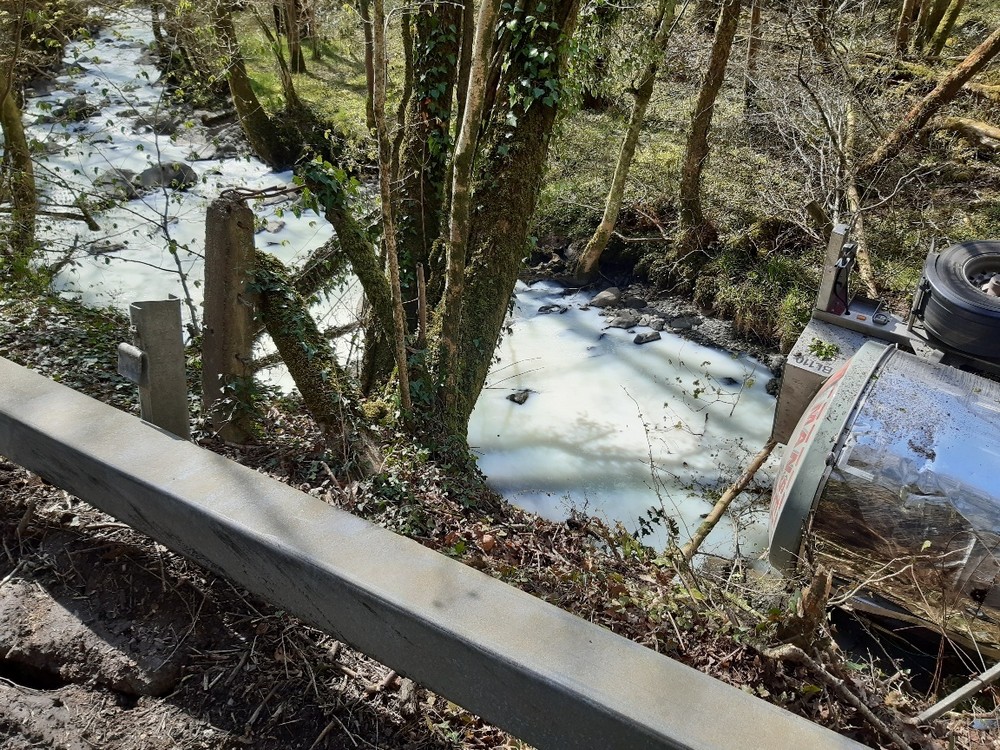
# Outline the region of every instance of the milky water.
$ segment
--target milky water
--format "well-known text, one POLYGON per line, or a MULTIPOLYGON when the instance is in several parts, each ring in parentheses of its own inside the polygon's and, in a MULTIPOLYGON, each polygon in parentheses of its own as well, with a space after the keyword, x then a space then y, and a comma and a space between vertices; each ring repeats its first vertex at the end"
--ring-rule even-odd
MULTIPOLYGON (((632 531, 653 507, 675 519, 683 542, 711 506, 704 496, 732 478, 768 437, 774 402, 763 390, 769 375, 758 363, 663 333, 661 340, 640 346, 632 343, 634 333, 604 327, 605 320, 580 295, 565 297, 556 286, 518 286, 516 303, 494 367, 470 422, 469 439, 490 482, 516 504, 551 518, 562 518, 575 508, 623 522, 632 531), (565 314, 539 314, 538 308, 553 303, 569 306, 565 314), (505 397, 521 388, 530 390, 527 402, 519 406, 505 397)), ((25 111, 28 135, 44 144, 50 154, 41 161, 38 177, 50 210, 73 212, 74 197, 94 193, 93 178, 111 168, 140 171, 159 162, 182 161, 193 165, 200 182, 185 192, 163 190, 94 214, 101 230, 92 232, 82 223, 43 218, 39 235, 47 249, 47 262, 69 259, 55 281, 56 288, 89 304, 126 308, 132 301, 176 296, 185 300, 185 317, 200 316, 205 210, 210 201, 228 188, 260 189, 291 184, 291 173, 275 173, 254 158, 218 158, 201 124, 194 120, 171 137, 155 135, 147 125, 171 110, 155 68, 137 61, 152 35, 141 20, 123 16, 91 42, 71 45, 65 62, 84 69, 58 77, 53 93, 30 100, 25 111), (53 108, 82 93, 100 113, 77 124, 47 124, 39 120, 53 108)), ((254 205, 260 227, 256 245, 290 263, 298 263, 333 234, 328 224, 308 209, 294 216, 288 204, 268 205, 254 205)), ((735 524, 727 518, 703 548, 722 555, 759 552, 766 540, 761 514, 739 513, 735 524)), ((354 321, 360 293, 355 281, 315 308, 321 327, 354 321)), ((661 547, 667 539, 664 523, 655 523, 645 541, 661 547)), ((271 381, 288 387, 287 372, 270 372, 271 381)))
MULTIPOLYGON (((74 202, 100 194, 94 179, 111 169, 140 171, 160 163, 182 162, 192 165, 199 182, 184 192, 163 188, 110 209, 93 212, 100 229, 91 231, 83 222, 56 221, 41 216, 39 236, 49 263, 69 260, 54 280, 55 289, 73 294, 87 304, 126 307, 133 301, 175 296, 185 301, 182 310, 186 321, 201 317, 205 213, 209 203, 227 189, 257 190, 292 186, 292 172, 276 172, 252 157, 213 158, 216 148, 198 118, 187 118, 172 136, 155 134, 152 125, 174 113, 163 86, 156 85, 159 74, 154 66, 139 63, 143 48, 153 40, 150 29, 141 19, 121 15, 113 26, 90 41, 70 45, 66 55, 67 73, 56 78, 52 94, 32 99, 25 109, 28 137, 44 144, 48 155, 38 161, 37 178, 49 210, 78 214, 74 202), (82 94, 100 113, 80 122, 64 124, 43 122, 53 109, 82 94)), ((269 205, 261 201, 253 205, 260 229, 256 244, 289 264, 299 262, 333 235, 331 226, 321 217, 286 200, 269 205)), ((319 325, 341 325, 355 319, 360 291, 349 287, 324 302, 317 311, 319 325)))
MULTIPOLYGON (((563 518, 574 508, 624 522, 631 531, 650 508, 662 509, 678 522, 681 542, 686 540, 711 506, 704 496, 732 479, 768 438, 775 400, 764 391, 771 372, 754 360, 703 346, 664 331, 659 340, 637 346, 634 332, 605 327, 607 320, 594 309, 585 309, 590 295, 567 295, 553 283, 530 286, 519 285, 511 328, 498 349, 498 358, 470 422, 469 441, 480 453, 480 465, 495 487, 517 504, 551 518, 563 518), (527 388, 528 400, 521 406, 506 397, 527 388), (564 314, 538 312, 553 305, 569 307, 564 314)), ((742 514, 740 548, 748 554, 762 550, 765 531, 759 514, 742 514)), ((734 549, 734 525, 726 518, 703 548, 728 556, 734 549)), ((656 524, 646 542, 661 546, 666 538, 664 527, 656 524)))

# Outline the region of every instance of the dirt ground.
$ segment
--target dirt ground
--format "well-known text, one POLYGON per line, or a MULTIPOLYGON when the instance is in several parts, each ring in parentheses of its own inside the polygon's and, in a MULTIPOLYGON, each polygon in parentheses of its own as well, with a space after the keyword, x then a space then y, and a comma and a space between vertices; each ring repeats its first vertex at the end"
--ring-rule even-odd
POLYGON ((0 527, 3 531, 0 565, 0 739, 3 748, 105 748, 109 750, 196 748, 453 748, 470 731, 493 746, 505 744, 501 736, 473 717, 403 680, 386 680, 389 670, 198 568, 119 523, 11 464, 0 462, 0 527))

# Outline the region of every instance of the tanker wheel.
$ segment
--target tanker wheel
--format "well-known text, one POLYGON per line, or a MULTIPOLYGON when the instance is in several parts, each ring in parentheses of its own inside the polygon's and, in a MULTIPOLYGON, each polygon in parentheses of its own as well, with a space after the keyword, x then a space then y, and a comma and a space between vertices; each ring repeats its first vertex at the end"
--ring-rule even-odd
POLYGON ((923 315, 925 328, 934 337, 953 348, 970 355, 988 359, 1000 359, 1000 298, 986 293, 983 289, 995 275, 1000 275, 1000 241, 974 241, 951 246, 939 255, 930 257, 925 266, 924 275, 929 287, 929 296, 923 315))

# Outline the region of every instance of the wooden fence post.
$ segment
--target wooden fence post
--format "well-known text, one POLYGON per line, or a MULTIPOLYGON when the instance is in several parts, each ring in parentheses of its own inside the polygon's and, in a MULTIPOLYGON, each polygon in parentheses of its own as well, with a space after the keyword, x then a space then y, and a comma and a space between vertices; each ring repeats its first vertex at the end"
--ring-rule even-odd
POLYGON ((245 443, 251 435, 251 416, 244 410, 233 408, 233 396, 243 390, 240 385, 250 384, 253 373, 250 365, 254 335, 254 293, 248 289, 254 265, 254 215, 243 199, 231 194, 224 194, 208 206, 206 221, 203 339, 202 344, 202 396, 203 412, 210 427, 228 442, 245 443))

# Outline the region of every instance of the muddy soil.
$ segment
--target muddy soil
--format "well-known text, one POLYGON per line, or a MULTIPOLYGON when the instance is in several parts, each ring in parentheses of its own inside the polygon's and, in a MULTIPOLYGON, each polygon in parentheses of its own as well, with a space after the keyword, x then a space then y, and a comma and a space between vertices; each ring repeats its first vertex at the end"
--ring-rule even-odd
POLYGON ((478 738, 472 746, 502 746, 507 739, 472 716, 398 678, 386 680, 390 670, 215 577, 96 510, 13 465, 0 462, 0 530, 0 747, 16 750, 31 748, 138 750, 246 748, 452 748, 469 734, 478 738))

